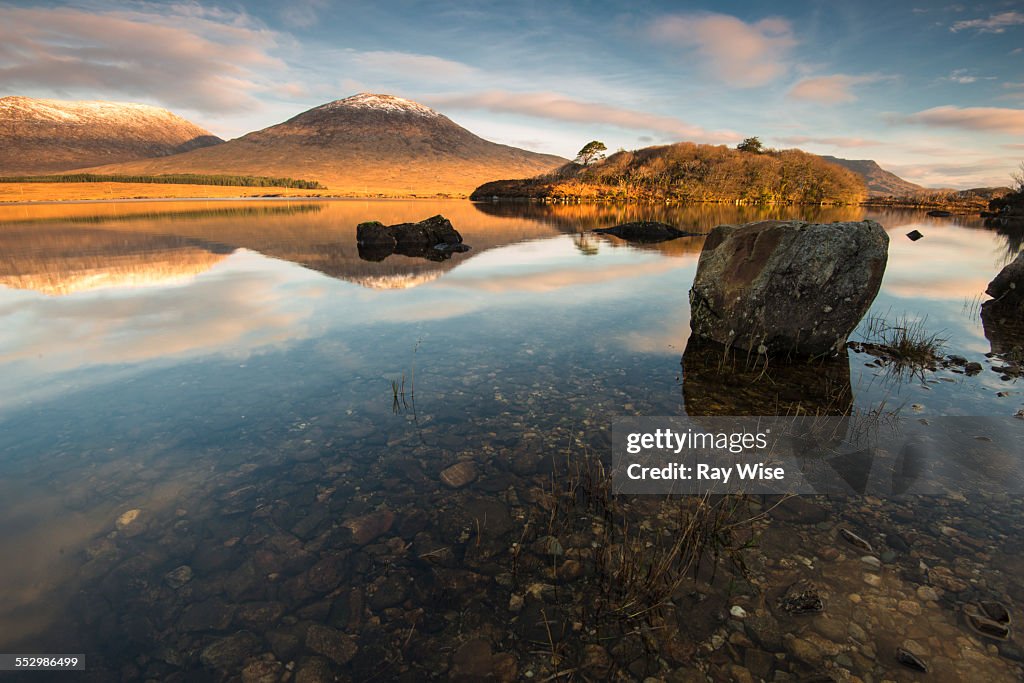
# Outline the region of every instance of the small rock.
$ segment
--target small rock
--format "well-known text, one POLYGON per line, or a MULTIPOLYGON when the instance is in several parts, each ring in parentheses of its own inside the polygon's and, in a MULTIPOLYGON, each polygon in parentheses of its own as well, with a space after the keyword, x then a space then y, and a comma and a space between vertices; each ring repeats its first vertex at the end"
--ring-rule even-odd
POLYGON ((588 644, 585 648, 580 668, 584 671, 603 679, 611 668, 613 664, 613 660, 605 648, 597 644, 588 644))
POLYGON ((730 614, 734 617, 740 619, 745 619, 748 615, 746 611, 741 605, 735 605, 730 608, 730 614))
POLYGON ((896 653, 897 662, 909 668, 925 673, 929 670, 927 666, 920 657, 909 651, 903 648, 897 648, 896 653))
POLYGON ((510 653, 498 653, 493 656, 492 661, 492 667, 494 678, 498 683, 513 683, 518 680, 518 662, 515 656, 510 653))
POLYGON ((797 660, 810 665, 816 667, 822 664, 824 660, 824 654, 820 649, 810 642, 802 638, 794 637, 785 641, 785 647, 787 652, 797 660))
POLYGON ((880 586, 882 582, 881 578, 878 574, 870 573, 864 573, 863 578, 864 582, 871 586, 876 587, 880 586))
POLYGON ((473 463, 467 460, 463 460, 447 468, 441 472, 440 477, 441 481, 446 485, 454 489, 461 488, 473 482, 477 477, 477 470, 473 463))
POLYGON ((472 639, 459 646, 452 656, 452 668, 450 674, 450 680, 471 682, 485 680, 491 675, 493 666, 493 657, 490 642, 484 639, 472 639))
POLYGON ((123 535, 127 537, 132 537, 140 534, 145 530, 146 526, 142 517, 142 513, 141 509, 130 509, 121 514, 115 521, 115 528, 123 535))
POLYGON ((907 233, 906 236, 912 241, 917 241, 923 238, 923 234, 919 231, 915 229, 907 233))
POLYGON ((939 596, 935 589, 930 586, 919 586, 916 591, 916 594, 919 599, 923 601, 938 601, 939 596))
POLYGON ((168 572, 164 577, 165 581, 171 588, 176 589, 180 588, 192 580, 194 574, 190 566, 183 565, 168 572))
POLYGON ((242 683, 278 683, 283 670, 283 666, 281 662, 274 660, 273 655, 269 655, 263 658, 253 660, 246 664, 242 671, 242 683))
POLYGON ((901 612, 915 616, 922 614, 922 608, 918 603, 911 600, 900 600, 898 603, 898 607, 901 612))
POLYGON ((394 520, 394 514, 386 509, 346 521, 343 525, 351 530, 355 542, 359 545, 365 545, 390 530, 394 520))
POLYGON ((951 592, 958 593, 967 589, 967 584, 958 578, 946 567, 937 567, 930 570, 929 575, 932 584, 951 592))
POLYGON ((322 654, 341 665, 347 664, 357 653, 358 647, 354 638, 335 629, 319 624, 314 624, 309 627, 306 636, 306 643, 307 647, 317 653, 322 654))
POLYGON ((536 548, 538 553, 555 557, 561 557, 564 553, 563 547, 557 538, 553 536, 547 536, 537 540, 536 548))
POLYGON ((869 542, 848 529, 844 528, 840 528, 839 531, 840 536, 849 543, 854 546, 870 553, 874 552, 872 545, 869 542))
POLYGON ((237 671, 245 660, 259 651, 260 643, 259 639, 251 633, 240 632, 214 642, 205 648, 200 655, 200 659, 204 666, 223 672, 237 671))
POLYGON ((861 562, 875 568, 880 568, 881 564, 880 559, 874 556, 868 555, 860 558, 861 562))

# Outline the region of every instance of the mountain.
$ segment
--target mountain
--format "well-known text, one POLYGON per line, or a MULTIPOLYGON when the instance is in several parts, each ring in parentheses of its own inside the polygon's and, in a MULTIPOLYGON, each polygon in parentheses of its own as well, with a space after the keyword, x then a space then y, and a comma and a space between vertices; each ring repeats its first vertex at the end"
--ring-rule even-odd
POLYGON ((198 126, 166 110, 148 105, 99 101, 67 101, 10 96, 0 98, 0 175, 11 175, 52 173, 77 168, 169 155, 220 143, 220 139, 198 126))
POLYGON ((854 172, 862 178, 871 196, 895 196, 900 197, 911 196, 929 189, 922 186, 909 182, 882 168, 874 160, 850 160, 827 155, 820 155, 823 159, 854 172))
POLYGON ((391 95, 363 93, 315 107, 279 124, 246 135, 223 144, 172 156, 87 169, 99 173, 204 173, 270 176, 317 180, 335 191, 354 194, 467 194, 483 182, 500 178, 531 176, 561 167, 567 160, 555 156, 536 153, 484 140, 424 105, 391 95))

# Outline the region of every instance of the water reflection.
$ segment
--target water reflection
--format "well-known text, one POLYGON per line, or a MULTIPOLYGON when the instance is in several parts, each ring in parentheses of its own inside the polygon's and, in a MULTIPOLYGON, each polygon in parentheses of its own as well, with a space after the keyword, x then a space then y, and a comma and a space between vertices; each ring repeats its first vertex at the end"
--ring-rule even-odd
MULTIPOLYGON (((224 642, 267 666, 360 678, 445 672, 467 632, 491 634, 494 662, 508 659, 539 680, 554 674, 509 605, 533 583, 572 587, 528 541, 518 559, 531 582, 521 587, 507 577, 524 522, 549 506, 552 466, 570 451, 605 455, 611 417, 622 414, 849 414, 901 391, 900 404, 922 404, 922 412, 1012 413, 1020 402, 992 372, 974 378, 938 373, 925 384, 881 387, 863 357, 794 369, 734 367, 723 373, 720 353, 690 343, 678 365, 688 330, 687 296, 701 245, 699 237, 641 250, 585 231, 640 217, 708 230, 713 224, 777 217, 878 220, 893 232, 894 250, 876 310, 911 310, 951 330, 951 350, 982 361, 989 347, 976 315, 964 316, 962 304, 990 279, 1005 247, 1000 236, 958 219, 936 222, 918 213, 784 209, 507 205, 421 201, 333 202, 161 202, 0 207, 0 370, 5 388, 0 409, 0 650, 83 647, 95 661, 95 679, 216 679, 224 642), (377 264, 359 260, 354 227, 365 219, 398 224, 440 213, 449 218, 474 250, 441 263, 392 256, 377 264), (356 641, 359 653, 344 666, 324 657, 307 633, 313 623, 356 641), (392 414, 390 380, 415 375, 416 415, 392 414), (474 463, 476 479, 455 490, 439 474, 459 461, 474 463), (927 234, 918 244, 899 241, 910 225, 927 234), (131 525, 117 522, 132 509, 142 511, 131 525)), ((904 630, 957 643, 957 623, 938 602, 923 604, 929 618, 911 619, 881 608, 852 608, 843 596, 864 589, 859 557, 822 565, 829 532, 813 526, 765 528, 756 569, 771 586, 808 562, 825 568, 837 619, 882 614, 869 637, 878 651, 904 630)), ((971 518, 993 562, 1015 568, 1021 551, 987 539, 1016 538, 997 514, 975 521, 970 510, 921 507, 910 512, 916 548, 894 560, 881 601, 916 599, 902 579, 924 561, 937 568, 964 549, 921 540, 928 530, 971 518)), ((829 512, 871 527, 906 513, 874 505, 829 512)), ((1006 594, 1013 572, 971 566, 964 570, 1006 594)), ((645 657, 642 646, 611 648, 620 670, 645 657)), ((808 672, 769 653, 766 667, 794 677, 808 672)), ((664 651, 692 664, 695 643, 674 643, 664 651)), ((993 681, 1007 671, 994 656, 980 666, 993 681)), ((562 537, 566 552, 586 551, 586 539, 562 537)), ((879 657, 873 678, 893 677, 889 662, 879 657)), ((729 608, 719 585, 699 588, 729 608)), ((520 615, 545 605, 528 595, 520 615)), ((579 654, 567 638, 565 659, 579 654)), ((963 671, 947 661, 936 670, 963 671)))
POLYGON ((726 352, 721 346, 691 335, 682 358, 682 388, 687 414, 692 416, 769 415, 800 416, 841 416, 850 414, 854 401, 851 383, 849 356, 846 351, 833 358, 793 363, 772 363, 746 353, 726 352))

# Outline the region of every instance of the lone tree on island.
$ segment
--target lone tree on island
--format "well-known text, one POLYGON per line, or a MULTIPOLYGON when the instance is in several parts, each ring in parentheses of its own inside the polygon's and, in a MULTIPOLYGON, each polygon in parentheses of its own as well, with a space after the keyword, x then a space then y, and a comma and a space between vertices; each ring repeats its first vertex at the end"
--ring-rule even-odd
POLYGON ((742 152, 748 152, 758 154, 764 153, 764 148, 762 143, 757 136, 753 137, 749 137, 745 139, 737 145, 736 149, 742 152))
POLYGON ((607 148, 603 142, 595 140, 586 144, 579 152, 575 160, 576 163, 586 166, 593 162, 604 158, 607 148))

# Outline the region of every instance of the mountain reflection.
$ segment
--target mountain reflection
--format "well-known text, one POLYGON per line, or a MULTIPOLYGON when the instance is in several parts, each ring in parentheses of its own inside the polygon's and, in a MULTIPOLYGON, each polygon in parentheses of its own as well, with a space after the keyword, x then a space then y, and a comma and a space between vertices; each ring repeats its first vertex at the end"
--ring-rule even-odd
MULTIPOLYGON (((608 250, 648 251, 653 255, 693 258, 700 253, 704 237, 688 237, 657 244, 633 245, 611 236, 591 234, 590 230, 635 220, 658 220, 701 234, 716 225, 770 219, 795 219, 827 222, 859 220, 867 216, 884 224, 899 249, 911 248, 899 241, 900 232, 917 226, 931 239, 912 245, 918 255, 944 243, 937 224, 922 221, 920 212, 866 210, 860 207, 738 206, 720 204, 676 205, 551 204, 532 202, 478 203, 447 200, 344 200, 340 201, 174 201, 0 206, 0 285, 58 296, 94 289, 163 285, 185 282, 221 263, 225 256, 243 248, 371 289, 409 289, 437 280, 468 260, 500 247, 570 234, 579 253, 592 256, 608 250), (361 221, 378 220, 386 224, 417 221, 436 213, 448 217, 472 250, 438 261, 395 255, 377 263, 359 258, 354 229, 361 221)), ((982 229, 980 220, 957 218, 958 227, 982 229)), ((1020 249, 1020 239, 1004 235, 1009 254, 1020 249)))

